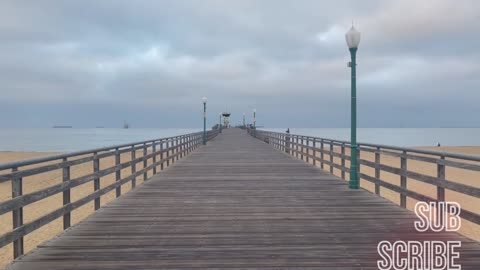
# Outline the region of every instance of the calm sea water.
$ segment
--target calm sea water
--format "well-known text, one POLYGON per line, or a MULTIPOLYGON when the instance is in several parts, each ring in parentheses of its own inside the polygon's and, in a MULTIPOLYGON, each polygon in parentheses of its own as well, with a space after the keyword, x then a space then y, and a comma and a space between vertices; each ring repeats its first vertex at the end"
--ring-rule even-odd
MULTIPOLYGON (((357 131, 357 141, 359 142, 409 147, 422 146, 436 146, 439 141, 442 146, 480 146, 480 128, 359 128, 357 131)), ((331 139, 350 141, 350 128, 290 128, 291 133, 331 139)), ((279 132, 285 132, 287 128, 266 129, 279 132)))
POLYGON ((76 128, 48 128, 44 129, 0 129, 0 151, 22 151, 45 152, 67 152, 92 149, 111 145, 115 145, 172 136, 201 131, 197 129, 121 129, 99 128, 86 129, 76 128))
MULTIPOLYGON (((50 128, 46 129, 0 129, 0 151, 25 151, 48 152, 66 152, 90 149, 106 146, 159 138, 200 131, 196 129, 110 129, 106 128, 98 129, 81 129, 77 128, 65 129, 57 129, 50 128)), ((480 128, 359 128, 358 133, 358 141, 389 145, 406 146, 434 146, 439 142, 445 146, 480 146, 480 128)), ((351 131, 347 128, 290 128, 291 133, 343 140, 349 140, 351 131)), ((275 131, 284 132, 287 128, 265 129, 275 131)))

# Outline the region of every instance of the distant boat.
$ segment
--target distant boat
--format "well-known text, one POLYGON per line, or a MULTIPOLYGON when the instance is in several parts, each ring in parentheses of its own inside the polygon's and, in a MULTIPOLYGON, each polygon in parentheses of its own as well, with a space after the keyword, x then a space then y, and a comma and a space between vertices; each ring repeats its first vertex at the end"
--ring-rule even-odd
POLYGON ((72 126, 60 125, 57 125, 53 126, 53 128, 72 128, 72 126))
POLYGON ((123 127, 124 129, 128 129, 130 127, 128 123, 125 121, 124 122, 123 127))
POLYGON ((104 126, 96 126, 96 128, 104 128, 104 126))

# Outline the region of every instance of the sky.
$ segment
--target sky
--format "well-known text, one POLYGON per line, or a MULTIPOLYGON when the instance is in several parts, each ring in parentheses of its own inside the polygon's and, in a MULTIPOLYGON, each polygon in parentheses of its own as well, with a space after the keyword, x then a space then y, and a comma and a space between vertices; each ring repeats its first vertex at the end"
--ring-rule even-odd
POLYGON ((2 0, 0 4, 0 122, 3 127, 49 127, 56 125, 121 127, 125 119, 133 127, 151 128, 202 127, 202 96, 208 97, 208 126, 217 123, 219 113, 226 110, 232 112, 232 124, 240 123, 245 112, 247 122, 251 122, 253 108, 257 110, 257 124, 266 127, 350 127, 350 69, 346 66, 350 56, 344 36, 353 23, 362 36, 357 55, 357 75, 358 127, 476 127, 480 126, 480 0, 366 0, 362 1, 256 0, 108 0, 56 1, 2 0))

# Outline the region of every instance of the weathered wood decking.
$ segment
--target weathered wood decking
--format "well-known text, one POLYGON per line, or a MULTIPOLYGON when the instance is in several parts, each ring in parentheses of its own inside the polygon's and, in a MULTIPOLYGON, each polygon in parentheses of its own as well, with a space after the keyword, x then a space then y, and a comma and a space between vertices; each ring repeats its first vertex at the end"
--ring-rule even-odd
POLYGON ((247 135, 244 130, 230 129, 223 132, 206 146, 158 174, 140 187, 102 208, 82 223, 69 229, 58 237, 17 260, 10 269, 218 269, 376 269, 377 245, 380 240, 420 240, 424 239, 443 240, 451 239, 462 240, 461 259, 463 269, 480 269, 480 245, 454 233, 416 233, 413 223, 416 219, 414 214, 366 191, 348 189, 346 182, 272 148, 268 145, 247 135))

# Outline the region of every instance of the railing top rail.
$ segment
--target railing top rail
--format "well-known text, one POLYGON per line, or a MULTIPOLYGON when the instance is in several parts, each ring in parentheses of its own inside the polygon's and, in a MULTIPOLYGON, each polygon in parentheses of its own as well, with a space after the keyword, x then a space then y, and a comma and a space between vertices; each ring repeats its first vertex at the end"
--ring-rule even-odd
MULTIPOLYGON (((432 155, 460 159, 472 161, 480 161, 480 156, 476 155, 473 155, 457 153, 420 149, 405 147, 401 147, 388 145, 365 143, 360 142, 356 144, 359 146, 363 146, 387 149, 393 150, 404 151, 414 153, 432 155)), ((317 137, 286 133, 270 131, 259 130, 257 131, 264 132, 269 132, 274 133, 285 134, 291 136, 298 136, 309 137, 326 141, 336 142, 350 144, 350 141, 346 141, 324 138, 317 137)))
POLYGON ((191 133, 173 136, 142 141, 130 143, 108 146, 99 148, 77 151, 60 154, 52 155, 48 156, 17 161, 0 164, 0 170, 4 170, 19 167, 25 166, 57 160, 65 158, 79 156, 96 152, 100 152, 109 150, 147 143, 151 142, 167 140, 177 138, 182 136, 202 134, 202 132, 195 132, 191 133))

